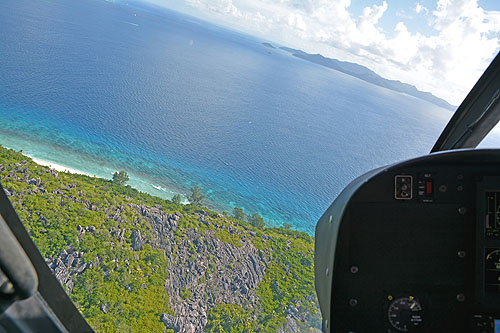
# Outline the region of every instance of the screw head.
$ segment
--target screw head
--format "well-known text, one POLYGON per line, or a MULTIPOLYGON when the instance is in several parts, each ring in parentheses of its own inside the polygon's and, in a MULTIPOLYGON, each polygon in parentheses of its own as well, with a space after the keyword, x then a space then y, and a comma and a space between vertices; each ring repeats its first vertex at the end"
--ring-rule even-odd
POLYGON ((464 207, 460 207, 458 210, 458 211, 460 215, 464 215, 467 211, 468 210, 464 207))
POLYGON ((466 252, 462 250, 459 250, 457 254, 459 258, 464 258, 466 256, 466 252))
POLYGON ((460 293, 461 294, 457 294, 457 301, 462 302, 466 301, 465 300, 465 295, 460 293))
POLYGON ((349 301, 349 305, 352 307, 354 307, 358 304, 358 300, 353 298, 354 299, 350 299, 349 301))
POLYGON ((360 269, 356 266, 352 266, 350 267, 350 271, 352 274, 356 274, 359 270, 360 269))

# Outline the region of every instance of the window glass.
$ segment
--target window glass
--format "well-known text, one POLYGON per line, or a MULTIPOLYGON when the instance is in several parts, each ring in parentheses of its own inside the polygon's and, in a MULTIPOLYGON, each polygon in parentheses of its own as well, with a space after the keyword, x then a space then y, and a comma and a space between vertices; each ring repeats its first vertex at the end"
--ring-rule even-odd
POLYGON ((497 124, 488 134, 478 146, 478 148, 484 148, 482 149, 493 148, 499 148, 500 142, 500 128, 497 124))
POLYGON ((98 331, 264 331, 320 329, 321 320, 314 289, 313 263, 315 222, 348 183, 370 169, 428 153, 454 111, 499 50, 498 8, 492 3, 406 2, 243 1, 113 1, 7 0, 0 2, 0 146, 0 180, 22 220, 54 274, 92 327, 98 331))

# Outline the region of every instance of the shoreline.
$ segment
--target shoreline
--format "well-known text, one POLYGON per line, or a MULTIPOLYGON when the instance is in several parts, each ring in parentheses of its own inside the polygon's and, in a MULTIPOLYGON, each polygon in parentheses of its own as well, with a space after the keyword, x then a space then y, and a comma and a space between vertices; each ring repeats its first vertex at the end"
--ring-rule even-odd
POLYGON ((35 157, 23 151, 22 149, 20 150, 14 148, 3 144, 1 144, 2 147, 18 152, 27 157, 37 164, 44 166, 46 166, 59 172, 67 172, 77 174, 85 175, 91 177, 97 177, 96 175, 92 175, 83 171, 72 168, 53 162, 35 157))
MULTIPOLYGON (((156 185, 145 180, 140 178, 131 177, 130 181, 137 184, 128 184, 133 188, 141 192, 147 193, 154 196, 166 199, 165 194, 170 194, 174 195, 176 194, 180 194, 182 199, 181 204, 189 204, 189 199, 188 201, 185 194, 184 194, 162 186, 156 185), (144 186, 140 186, 141 183, 144 186), (149 189, 150 186, 153 189, 149 189)), ((96 174, 92 174, 84 171, 69 167, 65 165, 48 160, 37 158, 28 153, 22 152, 23 155, 29 158, 34 162, 40 165, 48 167, 56 171, 61 172, 67 172, 73 174, 78 174, 88 176, 88 177, 103 178, 107 179, 106 177, 100 176, 96 174)), ((9 149, 16 150, 9 147, 4 147, 9 149)), ((171 196, 168 196, 169 201, 171 196)))
MULTIPOLYGON (((177 194, 181 195, 181 204, 184 205, 189 204, 188 195, 184 192, 180 192, 161 183, 157 183, 129 172, 130 179, 128 185, 139 191, 162 199, 171 200, 174 195, 177 194)), ((110 180, 113 172, 112 170, 107 170, 103 173, 109 174, 109 177, 104 176, 102 172, 91 173, 67 166, 63 164, 50 161, 44 158, 38 158, 29 153, 22 151, 19 151, 25 156, 31 159, 33 162, 43 166, 48 167, 59 172, 66 172, 74 174, 78 174, 90 177, 102 178, 110 180)), ((229 208, 224 207, 224 205, 210 200, 206 200, 210 202, 205 202, 205 206, 208 208, 221 213, 229 210, 229 217, 231 214, 230 212, 233 206, 229 203, 229 208)), ((280 227, 282 220, 269 219, 263 214, 267 227, 280 227)), ((314 232, 293 225, 293 230, 301 231, 310 235, 314 232)), ((3 147, 17 151, 19 150, 3 145, 3 147)), ((118 171, 118 169, 114 169, 114 171, 118 171)))
POLYGON ((91 174, 72 168, 59 164, 49 161, 37 158, 34 157, 27 154, 23 154, 33 160, 36 163, 43 166, 46 166, 59 172, 68 172, 74 174, 79 174, 91 177, 98 177, 95 175, 91 174))

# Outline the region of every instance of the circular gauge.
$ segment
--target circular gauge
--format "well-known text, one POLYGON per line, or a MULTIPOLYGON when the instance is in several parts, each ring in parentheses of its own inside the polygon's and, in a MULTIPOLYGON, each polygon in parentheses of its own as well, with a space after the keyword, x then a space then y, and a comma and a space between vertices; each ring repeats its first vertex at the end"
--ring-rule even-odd
POLYGON ((402 332, 408 332, 409 330, 418 326, 422 323, 422 308, 420 304, 417 300, 412 297, 403 297, 395 300, 391 303, 388 309, 388 318, 389 322, 397 331, 402 332))
POLYGON ((486 256, 486 269, 489 270, 500 270, 500 249, 487 249, 488 254, 486 256))

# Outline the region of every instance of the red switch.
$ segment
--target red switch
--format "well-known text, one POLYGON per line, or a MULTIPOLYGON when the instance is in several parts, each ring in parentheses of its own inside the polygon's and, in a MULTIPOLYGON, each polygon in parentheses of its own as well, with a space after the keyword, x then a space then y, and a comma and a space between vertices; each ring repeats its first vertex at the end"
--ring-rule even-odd
POLYGON ((433 181, 426 181, 426 195, 431 195, 433 191, 432 182, 433 181))

